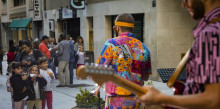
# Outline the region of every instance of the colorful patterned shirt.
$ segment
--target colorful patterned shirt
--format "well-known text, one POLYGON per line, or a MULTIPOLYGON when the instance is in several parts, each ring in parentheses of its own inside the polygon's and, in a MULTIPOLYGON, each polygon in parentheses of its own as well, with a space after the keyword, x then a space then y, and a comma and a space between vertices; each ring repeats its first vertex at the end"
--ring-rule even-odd
POLYGON ((205 84, 209 84, 220 83, 220 44, 220 37, 219 39, 220 33, 220 22, 217 22, 209 24, 208 23, 214 19, 220 17, 220 7, 215 9, 210 12, 205 16, 204 16, 196 27, 193 32, 194 37, 194 41, 190 52, 189 59, 187 63, 187 78, 186 83, 185 94, 191 94, 200 93, 204 91, 205 89, 205 84))
MULTIPOLYGON (((114 73, 120 76, 140 85, 141 85, 142 81, 142 76, 145 74, 151 74, 151 68, 150 53, 147 47, 140 41, 136 39, 134 34, 132 33, 127 32, 121 34, 117 37, 106 41, 100 55, 97 60, 96 63, 100 65, 112 65, 114 70, 114 73)), ((133 106, 138 104, 136 102, 134 98, 135 97, 128 98, 130 97, 115 97, 111 99, 108 99, 109 96, 125 95, 129 96, 132 93, 123 88, 116 85, 111 82, 107 82, 106 85, 106 92, 107 96, 108 96, 106 101, 109 102, 110 107, 114 105, 118 109, 122 108, 122 106, 127 105, 126 109, 127 108, 136 108, 133 106), (120 99, 120 103, 116 103, 119 101, 120 99)))

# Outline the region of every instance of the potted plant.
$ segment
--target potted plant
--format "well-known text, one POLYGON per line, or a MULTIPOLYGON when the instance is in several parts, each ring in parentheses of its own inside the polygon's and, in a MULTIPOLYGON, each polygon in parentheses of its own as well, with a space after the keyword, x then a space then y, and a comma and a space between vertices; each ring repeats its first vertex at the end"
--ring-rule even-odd
MULTIPOLYGON (((84 89, 80 88, 80 93, 76 95, 76 98, 75 96, 76 101, 75 101, 77 105, 76 107, 72 108, 73 109, 98 109, 98 104, 99 98, 96 98, 98 97, 91 95, 93 94, 89 94, 91 93, 86 89, 82 90, 84 89)), ((100 106, 103 107, 105 102, 104 100, 100 98, 100 106)), ((101 109, 103 109, 102 107, 101 109)))

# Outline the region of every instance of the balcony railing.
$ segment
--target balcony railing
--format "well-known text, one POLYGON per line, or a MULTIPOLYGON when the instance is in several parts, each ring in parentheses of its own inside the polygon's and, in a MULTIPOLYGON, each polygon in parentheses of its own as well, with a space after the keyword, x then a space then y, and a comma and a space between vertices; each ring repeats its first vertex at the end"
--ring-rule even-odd
POLYGON ((2 10, 2 15, 7 15, 7 10, 5 9, 2 10))
POLYGON ((26 5, 20 5, 22 6, 18 6, 10 8, 9 11, 10 14, 14 14, 19 13, 26 12, 26 5))

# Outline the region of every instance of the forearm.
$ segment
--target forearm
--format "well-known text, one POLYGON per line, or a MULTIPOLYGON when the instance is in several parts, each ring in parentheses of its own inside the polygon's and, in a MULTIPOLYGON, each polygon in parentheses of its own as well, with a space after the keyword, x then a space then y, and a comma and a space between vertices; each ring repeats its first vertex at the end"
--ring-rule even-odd
POLYGON ((202 95, 200 94, 196 95, 192 95, 184 96, 177 96, 179 95, 173 96, 165 95, 161 95, 161 104, 164 105, 162 104, 167 105, 173 107, 181 107, 189 109, 210 109, 207 106, 210 104, 207 104, 211 102, 211 100, 206 98, 201 99, 202 95))
POLYGON ((51 51, 55 51, 58 50, 59 44, 57 44, 53 49, 52 47, 51 51))
POLYGON ((176 96, 172 96, 161 94, 160 97, 160 104, 168 105, 177 106, 189 109, 216 109, 220 107, 220 99, 219 88, 216 87, 220 85, 214 84, 216 89, 209 87, 211 88, 206 87, 206 91, 202 93, 198 94, 190 95, 181 96, 177 95, 176 96))

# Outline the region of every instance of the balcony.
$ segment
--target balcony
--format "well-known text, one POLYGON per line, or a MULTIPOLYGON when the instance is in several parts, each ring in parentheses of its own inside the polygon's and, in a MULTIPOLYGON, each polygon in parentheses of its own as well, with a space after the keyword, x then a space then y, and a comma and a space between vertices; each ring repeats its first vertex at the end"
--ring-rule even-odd
POLYGON ((22 13, 26 12, 26 5, 23 5, 19 6, 13 7, 9 9, 9 13, 12 14, 22 13))
POLYGON ((7 10, 5 9, 3 9, 1 13, 3 14, 1 15, 7 15, 7 10))

